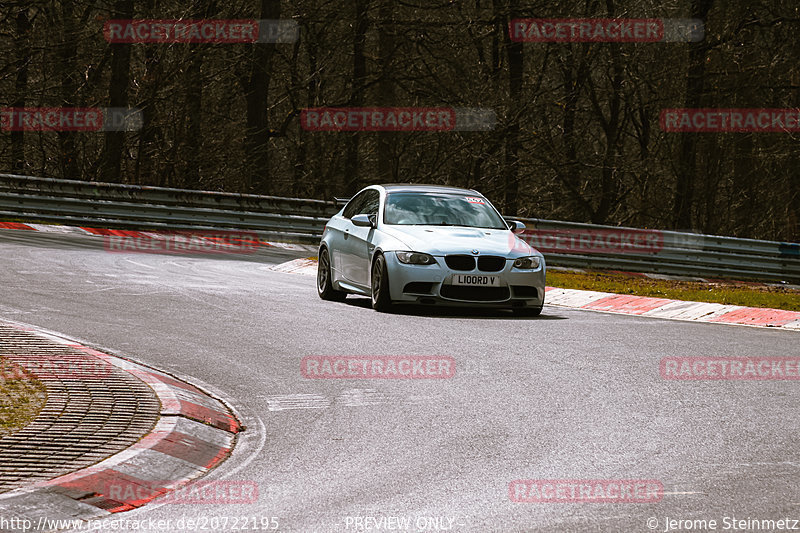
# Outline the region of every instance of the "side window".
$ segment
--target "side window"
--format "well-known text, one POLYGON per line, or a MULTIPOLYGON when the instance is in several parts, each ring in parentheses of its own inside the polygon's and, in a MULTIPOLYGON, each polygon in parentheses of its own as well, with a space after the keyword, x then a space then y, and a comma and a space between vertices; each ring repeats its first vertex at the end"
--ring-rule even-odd
POLYGON ((345 208, 342 215, 344 218, 351 219, 354 215, 362 213, 362 207, 366 198, 366 194, 370 191, 365 191, 352 198, 345 208))
POLYGON ((369 215, 377 215, 379 208, 380 193, 376 190, 371 190, 365 191, 365 197, 366 199, 361 208, 361 213, 369 215))

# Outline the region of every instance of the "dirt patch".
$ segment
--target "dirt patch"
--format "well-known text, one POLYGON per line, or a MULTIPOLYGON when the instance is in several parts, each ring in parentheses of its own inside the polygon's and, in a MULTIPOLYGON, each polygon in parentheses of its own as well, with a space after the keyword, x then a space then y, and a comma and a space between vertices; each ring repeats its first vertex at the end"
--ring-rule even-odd
POLYGON ((46 402, 46 391, 42 383, 26 372, 18 365, 0 357, 0 438, 23 428, 35 418, 46 402))

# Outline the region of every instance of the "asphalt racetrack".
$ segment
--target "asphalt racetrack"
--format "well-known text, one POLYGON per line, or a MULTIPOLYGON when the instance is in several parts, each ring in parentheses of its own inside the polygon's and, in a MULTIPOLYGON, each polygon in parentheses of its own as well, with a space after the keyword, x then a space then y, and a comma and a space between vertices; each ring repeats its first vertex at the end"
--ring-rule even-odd
POLYGON ((253 520, 260 530, 266 516, 279 531, 383 531, 408 519, 411 531, 666 531, 668 520, 717 520, 717 530, 725 530, 723 520, 800 519, 800 454, 798 381, 673 381, 660 378, 659 360, 672 356, 798 356, 800 339, 797 332, 643 318, 546 306, 540 318, 517 318, 503 312, 437 312, 413 309, 387 315, 373 312, 367 299, 351 297, 343 304, 319 300, 312 276, 271 271, 269 267, 310 253, 270 248, 250 256, 185 256, 105 252, 99 238, 7 230, 0 231, 0 316, 56 331, 186 377, 232 404, 246 426, 232 456, 207 478, 258 483, 258 502, 236 505, 152 504, 114 517, 146 521, 169 520, 171 531, 204 530, 186 527, 187 519, 217 519, 217 530, 233 530, 233 518, 253 520), (301 358, 328 355, 450 356, 456 363, 455 375, 448 379, 305 379, 301 373, 301 358), (522 503, 511 501, 509 483, 518 480, 659 480, 664 497, 655 503, 522 503))

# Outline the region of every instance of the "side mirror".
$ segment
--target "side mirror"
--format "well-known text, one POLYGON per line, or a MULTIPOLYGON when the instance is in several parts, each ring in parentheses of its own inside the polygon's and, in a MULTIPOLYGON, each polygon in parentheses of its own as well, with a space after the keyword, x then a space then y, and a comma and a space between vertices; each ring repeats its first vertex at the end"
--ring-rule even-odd
POLYGON ((521 234, 526 228, 525 224, 519 221, 513 221, 514 226, 512 230, 514 234, 521 234))
POLYGON ((351 218, 352 223, 357 226, 362 227, 375 227, 374 223, 370 216, 366 214, 357 214, 351 218))

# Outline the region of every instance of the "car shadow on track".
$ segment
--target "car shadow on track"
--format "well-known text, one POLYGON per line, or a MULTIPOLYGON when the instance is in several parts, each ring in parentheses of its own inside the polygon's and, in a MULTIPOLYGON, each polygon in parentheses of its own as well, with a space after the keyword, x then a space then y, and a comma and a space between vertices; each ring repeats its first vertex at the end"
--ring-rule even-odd
MULTIPOLYGON (((546 307, 540 316, 534 317, 514 315, 512 311, 507 309, 475 308, 463 307, 453 307, 430 305, 419 305, 395 304, 387 315, 425 316, 427 317, 456 318, 498 319, 505 320, 526 321, 567 320, 568 318, 564 316, 550 314, 554 309, 546 307)), ((371 309, 371 299, 349 295, 344 302, 348 306, 371 309)))

